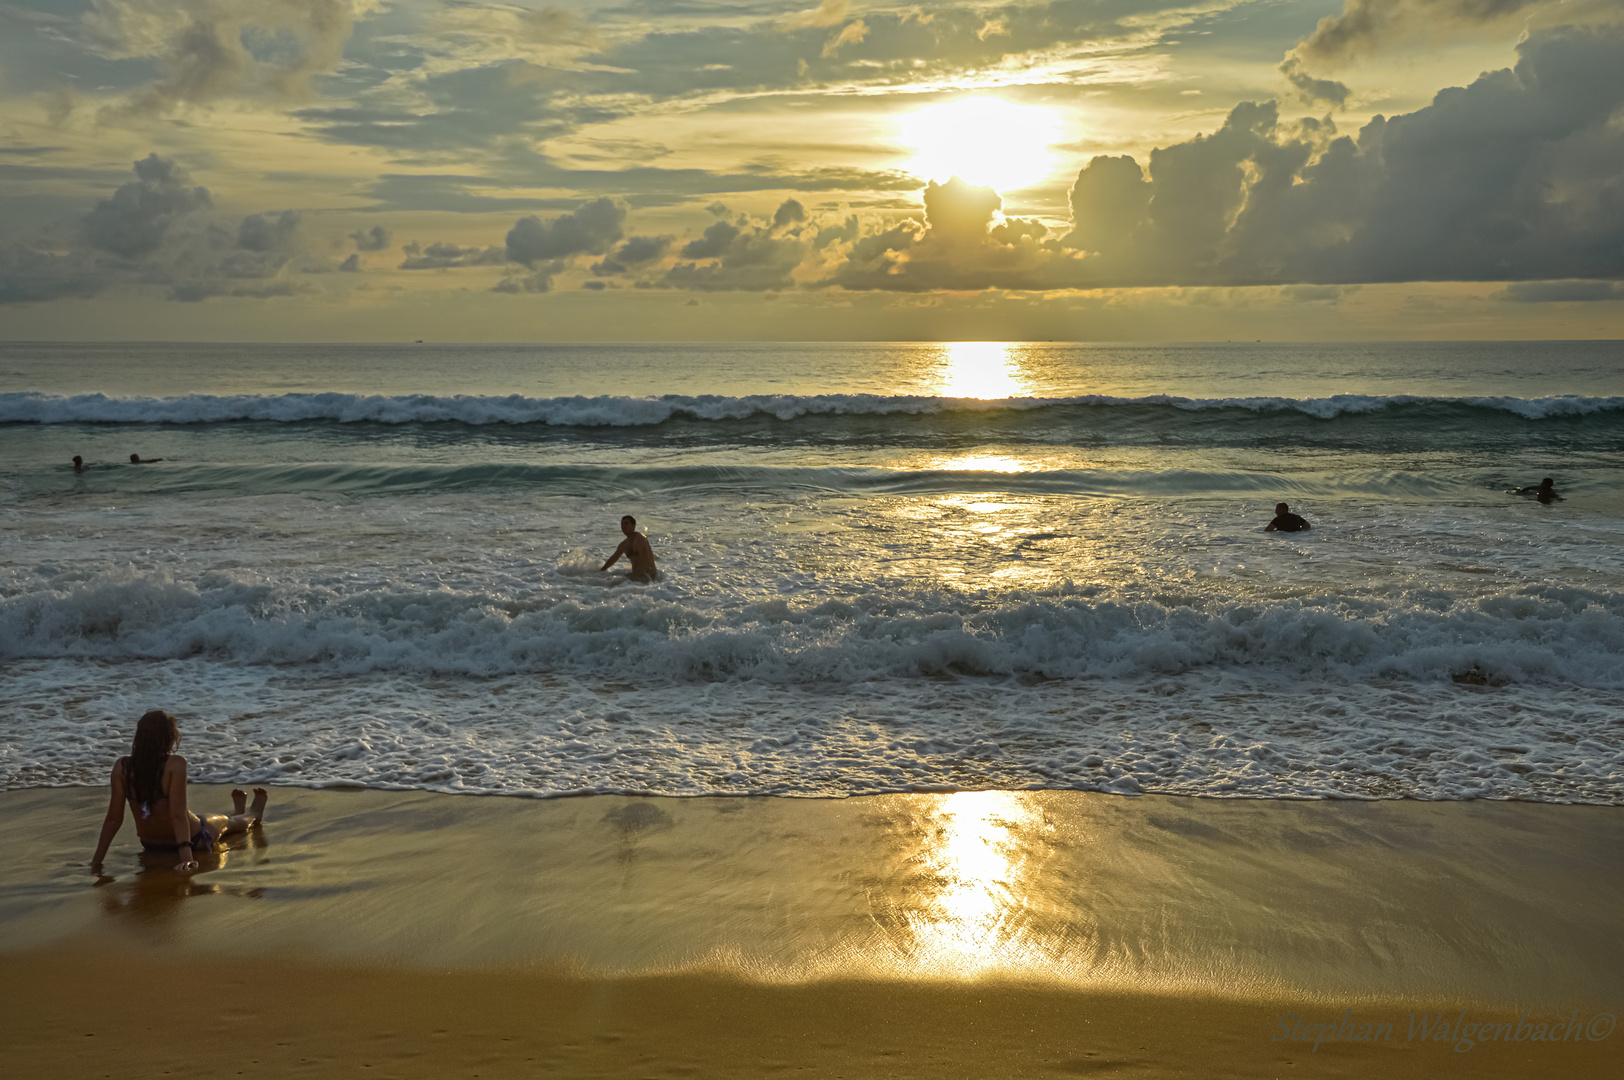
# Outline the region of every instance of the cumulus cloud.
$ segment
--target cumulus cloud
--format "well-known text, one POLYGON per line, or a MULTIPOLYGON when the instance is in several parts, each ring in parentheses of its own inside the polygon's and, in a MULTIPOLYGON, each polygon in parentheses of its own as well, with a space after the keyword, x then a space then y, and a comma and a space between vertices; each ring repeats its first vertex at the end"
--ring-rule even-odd
POLYGON ((1617 179, 1624 156, 1624 131, 1611 121, 1624 103, 1624 27, 1562 28, 1535 34, 1520 45, 1516 68, 1485 73, 1469 86, 1441 91, 1429 106, 1407 115, 1373 119, 1354 140, 1317 121, 1283 125, 1273 103, 1237 105, 1220 131, 1151 153, 1148 180, 1141 188, 1125 159, 1090 162, 1073 189, 1074 228, 1065 243, 1088 253, 1095 278, 1120 284, 1246 284, 1608 277, 1624 274, 1624 191, 1617 179))
POLYGON ((187 173, 172 160, 153 154, 133 164, 137 179, 120 186, 110 198, 99 201, 83 222, 84 235, 92 247, 129 259, 140 258, 157 250, 176 226, 189 215, 212 206, 210 194, 204 187, 189 185, 187 173))
POLYGON ((65 252, 40 244, 13 244, 0 248, 0 302, 36 302, 75 296, 91 296, 118 288, 164 287, 169 300, 198 301, 218 296, 265 298, 313 291, 313 285, 285 280, 283 271, 294 268, 316 273, 332 267, 303 251, 299 244, 300 213, 292 210, 246 215, 233 227, 209 217, 213 199, 205 188, 192 184, 184 168, 174 161, 152 154, 132 165, 136 178, 119 186, 110 197, 98 201, 80 223, 76 246, 65 252))
POLYGON ((1075 287, 1082 283, 1082 262, 1047 236, 1049 228, 1036 220, 1001 217, 1002 198, 993 189, 969 184, 955 177, 944 184, 928 183, 923 199, 925 211, 924 225, 908 220, 870 232, 844 250, 845 258, 820 283, 854 290, 925 291, 937 290, 972 291, 990 288, 1025 290, 1075 287))
POLYGON ((204 105, 236 95, 271 95, 290 99, 307 95, 310 77, 337 69, 355 20, 373 6, 371 0, 256 0, 252 4, 227 0, 94 0, 81 21, 86 38, 100 54, 111 59, 149 59, 157 62, 161 75, 132 94, 114 113, 162 115, 186 105, 204 105))
POLYGON ((264 214, 255 214, 245 217, 239 226, 237 244, 243 250, 257 252, 269 252, 285 250, 293 246, 301 219, 300 213, 288 209, 275 217, 264 214))
POLYGON ((650 237, 642 236, 632 236, 611 256, 592 266, 591 270, 595 275, 606 276, 625 273, 633 268, 663 258, 669 249, 672 238, 667 236, 650 237))
POLYGON ((352 232, 349 237, 355 244, 357 251, 364 252, 372 252, 385 250, 389 248, 392 242, 392 234, 389 229, 381 225, 375 225, 371 229, 352 232))
POLYGON ((680 250, 680 257, 691 261, 678 263, 665 272, 663 282, 670 287, 701 291, 765 291, 792 288, 795 283, 793 274, 810 250, 810 246, 799 238, 797 229, 780 235, 778 221, 792 219, 797 209, 804 217, 804 210, 796 200, 787 200, 778 210, 771 221, 755 224, 718 221, 708 227, 699 239, 689 242, 680 250))
POLYGON ((558 259, 580 254, 604 254, 623 237, 622 226, 627 213, 624 206, 606 196, 582 205, 575 210, 544 223, 534 215, 519 219, 506 236, 507 260, 531 266, 540 261, 558 259))
POLYGON ((774 228, 782 228, 790 225, 802 223, 806 220, 806 214, 803 204, 792 198, 782 203, 774 214, 773 223, 774 228))

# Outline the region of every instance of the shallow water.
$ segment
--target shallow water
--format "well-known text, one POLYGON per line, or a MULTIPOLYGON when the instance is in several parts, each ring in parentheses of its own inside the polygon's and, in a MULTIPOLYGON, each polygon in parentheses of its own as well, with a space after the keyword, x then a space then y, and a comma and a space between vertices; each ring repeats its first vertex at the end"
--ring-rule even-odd
POLYGON ((545 794, 580 791, 834 795, 927 788, 1052 787, 1222 795, 1624 800, 1624 346, 1614 343, 1296 346, 973 345, 468 347, 0 346, 0 646, 9 711, 0 722, 0 775, 9 788, 98 781, 141 710, 165 706, 181 716, 194 773, 202 778, 545 794), (641 587, 597 573, 628 511, 650 535, 665 580, 641 587), (1280 499, 1316 523, 1306 535, 1260 531, 1280 499), (1547 507, 1507 492, 1548 474, 1568 497, 1547 507), (132 452, 164 462, 118 465, 132 452))

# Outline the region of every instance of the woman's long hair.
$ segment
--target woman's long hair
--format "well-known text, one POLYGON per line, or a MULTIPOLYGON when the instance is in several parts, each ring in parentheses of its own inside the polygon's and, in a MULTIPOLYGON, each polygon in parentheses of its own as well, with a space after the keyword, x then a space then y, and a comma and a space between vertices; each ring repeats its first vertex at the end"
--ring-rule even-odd
POLYGON ((165 762, 178 744, 180 736, 175 718, 163 710, 154 709, 144 714, 138 722, 128 762, 127 781, 132 799, 137 805, 149 805, 163 799, 162 778, 165 762))

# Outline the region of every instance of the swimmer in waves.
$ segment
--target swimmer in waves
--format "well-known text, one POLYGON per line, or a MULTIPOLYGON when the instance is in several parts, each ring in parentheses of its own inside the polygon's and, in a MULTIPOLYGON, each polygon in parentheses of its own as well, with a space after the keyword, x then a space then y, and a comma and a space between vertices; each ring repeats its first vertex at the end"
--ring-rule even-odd
POLYGON ((1554 488, 1554 479, 1548 477, 1543 479, 1539 485, 1521 487, 1514 490, 1514 494, 1533 497, 1543 504, 1549 504, 1556 501, 1562 501, 1562 497, 1554 488))
POLYGON ((600 569, 605 572, 624 556, 630 563, 628 580, 645 583, 659 580, 659 575, 650 544, 644 535, 636 532, 636 519, 629 515, 622 517, 620 524, 622 531, 626 537, 600 569))

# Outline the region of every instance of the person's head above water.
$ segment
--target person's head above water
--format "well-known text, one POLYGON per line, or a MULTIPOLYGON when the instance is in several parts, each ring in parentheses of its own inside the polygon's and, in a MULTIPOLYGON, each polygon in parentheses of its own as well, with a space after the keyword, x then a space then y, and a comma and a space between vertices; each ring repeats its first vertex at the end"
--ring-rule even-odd
POLYGON ((76 469, 83 466, 83 461, 82 456, 76 455, 72 458, 72 462, 76 469))
POLYGON ((1554 486, 1554 478, 1546 477, 1540 482, 1539 487, 1542 490, 1551 490, 1554 486))
POLYGON ((131 463, 140 463, 141 460, 138 453, 132 453, 129 459, 131 463))
POLYGON ((624 515, 620 523, 623 533, 629 536, 635 531, 636 525, 636 519, 630 515, 624 515))
POLYGON ((1276 515, 1284 515, 1290 513, 1289 505, 1283 502, 1276 505, 1275 510, 1276 515))

